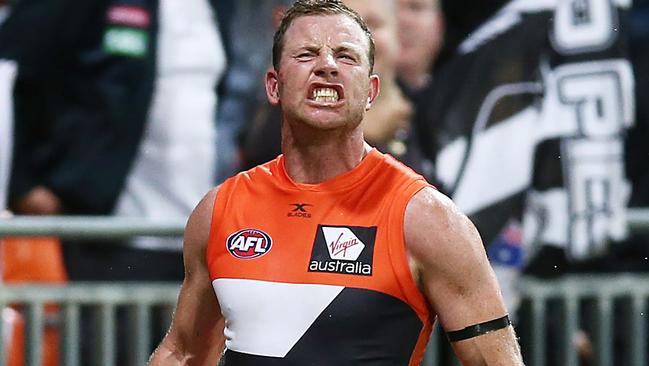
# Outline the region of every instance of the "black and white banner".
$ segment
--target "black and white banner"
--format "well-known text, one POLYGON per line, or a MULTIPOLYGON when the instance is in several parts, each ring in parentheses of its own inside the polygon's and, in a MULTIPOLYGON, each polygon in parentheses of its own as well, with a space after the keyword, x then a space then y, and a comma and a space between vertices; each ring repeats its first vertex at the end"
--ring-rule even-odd
POLYGON ((630 192, 624 169, 624 134, 634 123, 634 82, 631 64, 626 57, 625 17, 631 4, 631 0, 512 0, 459 45, 456 55, 436 76, 430 91, 430 105, 421 115, 432 127, 428 127, 429 154, 435 158, 438 180, 463 211, 470 215, 488 243, 499 240, 513 226, 522 225, 522 241, 530 251, 524 256, 529 258, 538 244, 562 248, 570 259, 585 259, 604 253, 609 242, 623 239, 626 235, 625 210, 630 192))

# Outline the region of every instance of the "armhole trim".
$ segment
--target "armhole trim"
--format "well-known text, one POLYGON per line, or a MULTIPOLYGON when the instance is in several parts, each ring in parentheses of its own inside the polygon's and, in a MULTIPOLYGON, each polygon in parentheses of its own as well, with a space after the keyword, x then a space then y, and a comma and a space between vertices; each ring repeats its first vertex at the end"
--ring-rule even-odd
POLYGON ((205 258, 211 282, 215 279, 215 270, 213 267, 213 263, 217 258, 223 248, 219 248, 217 241, 218 241, 216 227, 219 217, 223 217, 223 213, 224 213, 228 204, 231 194, 232 187, 234 186, 234 179, 228 179, 220 186, 215 198, 214 199, 214 203, 212 211, 207 246, 205 254, 205 258))
POLYGON ((408 261, 404 229, 405 215, 406 208, 414 195, 423 189, 432 186, 422 179, 411 181, 395 198, 395 201, 390 211, 390 222, 392 227, 389 240, 389 253, 391 262, 396 279, 406 301, 416 312, 421 321, 425 324, 432 323, 433 318, 429 310, 426 299, 417 284, 410 270, 410 265, 408 261))

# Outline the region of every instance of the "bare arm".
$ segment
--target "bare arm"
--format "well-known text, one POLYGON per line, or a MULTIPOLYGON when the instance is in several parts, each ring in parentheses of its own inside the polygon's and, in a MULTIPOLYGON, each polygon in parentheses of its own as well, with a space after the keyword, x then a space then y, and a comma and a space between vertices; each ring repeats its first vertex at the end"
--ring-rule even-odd
POLYGON ((216 365, 224 346, 223 328, 224 324, 223 318, 211 284, 205 258, 213 205, 218 189, 214 189, 207 194, 197 206, 190 217, 186 226, 184 242, 184 254, 185 276, 180 293, 176 310, 170 330, 152 356, 149 362, 150 366, 192 365, 201 366, 208 365, 212 366, 216 365))
MULTIPOLYGON (((488 262, 482 242, 475 227, 465 215, 461 214, 455 205, 444 195, 431 188, 426 188, 415 195, 407 207, 405 217, 405 236, 412 269, 430 305, 438 315, 443 328, 447 331, 453 331, 502 317, 507 313, 494 273, 488 262)), ((507 327, 464 340, 452 343, 455 353, 464 365, 477 365, 502 366, 523 365, 518 344, 512 326, 507 327)))

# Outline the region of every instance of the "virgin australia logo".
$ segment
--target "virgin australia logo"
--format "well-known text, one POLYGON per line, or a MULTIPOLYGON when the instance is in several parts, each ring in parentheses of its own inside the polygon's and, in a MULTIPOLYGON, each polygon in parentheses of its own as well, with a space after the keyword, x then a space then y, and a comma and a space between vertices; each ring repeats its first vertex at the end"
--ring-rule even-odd
POLYGON ((372 272, 373 256, 376 233, 376 227, 327 226, 319 225, 315 240, 310 263, 308 270, 311 272, 324 272, 370 276, 372 272))
POLYGON ((359 256, 365 247, 365 244, 358 238, 354 234, 349 228, 325 227, 322 228, 327 245, 327 248, 331 259, 340 260, 357 260, 359 256))

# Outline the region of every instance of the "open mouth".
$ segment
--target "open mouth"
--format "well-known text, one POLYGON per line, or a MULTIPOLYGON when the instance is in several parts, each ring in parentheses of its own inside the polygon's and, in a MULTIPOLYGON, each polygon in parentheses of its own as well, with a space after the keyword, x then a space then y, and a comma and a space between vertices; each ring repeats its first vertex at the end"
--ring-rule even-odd
POLYGON ((336 103, 343 99, 342 88, 338 86, 315 85, 311 89, 311 91, 309 95, 309 99, 317 103, 327 104, 336 103))

